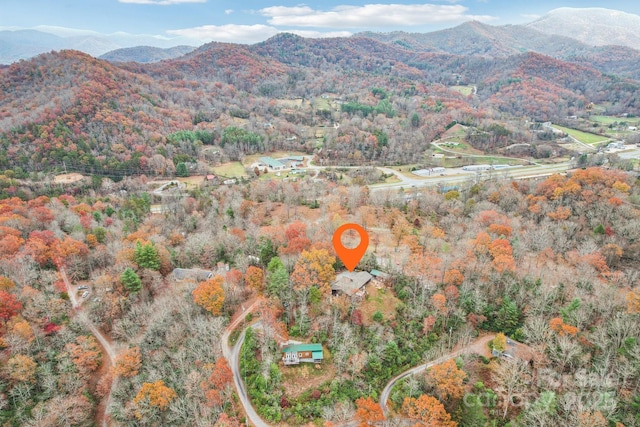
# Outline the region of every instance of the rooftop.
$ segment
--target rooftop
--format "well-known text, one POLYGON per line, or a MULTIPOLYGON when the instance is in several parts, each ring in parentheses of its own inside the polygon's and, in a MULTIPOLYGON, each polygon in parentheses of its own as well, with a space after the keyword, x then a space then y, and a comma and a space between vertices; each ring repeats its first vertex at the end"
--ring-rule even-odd
POLYGON ((268 167, 273 168, 283 168, 285 165, 281 162, 271 157, 260 157, 260 161, 266 164, 268 167))
POLYGON ((348 295, 353 295, 357 292, 374 277, 368 272, 343 272, 337 276, 336 280, 331 287, 332 291, 340 291, 348 295))
POLYGON ((282 353, 299 352, 304 352, 309 351, 313 352, 322 351, 322 345, 318 343, 312 343, 310 344, 290 344, 282 348, 282 353))

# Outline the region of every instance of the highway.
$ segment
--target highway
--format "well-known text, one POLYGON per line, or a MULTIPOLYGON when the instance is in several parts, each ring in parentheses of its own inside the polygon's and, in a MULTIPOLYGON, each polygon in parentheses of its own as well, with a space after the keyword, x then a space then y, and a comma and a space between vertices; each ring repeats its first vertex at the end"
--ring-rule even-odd
POLYGON ((570 161, 551 165, 517 166, 503 169, 479 172, 471 171, 465 171, 461 168, 447 169, 444 174, 430 177, 419 177, 411 178, 401 173, 389 168, 377 168, 386 173, 394 173, 401 181, 394 183, 374 184, 369 186, 371 191, 380 191, 392 189, 409 189, 415 187, 427 187, 441 185, 455 185, 467 182, 478 182, 493 179, 525 179, 541 177, 552 175, 558 173, 563 173, 572 168, 570 161))

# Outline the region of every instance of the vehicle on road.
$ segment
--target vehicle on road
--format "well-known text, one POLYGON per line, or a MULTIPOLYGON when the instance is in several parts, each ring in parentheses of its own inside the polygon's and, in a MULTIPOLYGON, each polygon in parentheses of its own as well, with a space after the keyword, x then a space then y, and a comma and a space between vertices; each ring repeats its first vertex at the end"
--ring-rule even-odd
POLYGON ((88 286, 84 285, 80 286, 79 285, 78 290, 87 290, 88 288, 88 286))
POLYGON ((89 294, 89 291, 85 290, 82 294, 81 297, 83 298, 87 298, 89 294))

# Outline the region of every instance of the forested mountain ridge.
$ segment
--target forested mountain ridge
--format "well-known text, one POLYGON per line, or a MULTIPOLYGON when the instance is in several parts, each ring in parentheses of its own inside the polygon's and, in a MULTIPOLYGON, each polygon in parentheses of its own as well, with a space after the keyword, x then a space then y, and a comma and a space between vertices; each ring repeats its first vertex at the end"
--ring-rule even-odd
POLYGON ((615 44, 594 46, 566 36, 539 31, 532 26, 517 25, 492 26, 475 21, 471 21, 449 29, 428 33, 410 33, 402 32, 380 33, 368 32, 355 35, 369 37, 387 43, 395 44, 416 52, 437 52, 465 56, 478 56, 486 58, 505 58, 527 52, 537 53, 595 68, 603 72, 634 78, 640 77, 637 70, 640 63, 640 52, 632 47, 615 44))
MULTIPOLYGON (((611 113, 640 113, 636 81, 604 73, 582 63, 576 64, 531 52, 496 58, 414 50, 393 42, 381 42, 365 36, 316 40, 283 33, 262 43, 249 46, 224 43, 209 43, 182 57, 153 64, 111 64, 71 50, 47 54, 0 69, 0 168, 40 171, 65 164, 77 165, 90 173, 114 172, 172 173, 177 161, 197 162, 197 141, 179 141, 169 135, 179 131, 202 131, 207 144, 220 144, 225 129, 248 120, 250 131, 259 137, 260 143, 233 156, 261 149, 296 148, 311 153, 318 145, 313 137, 285 143, 288 136, 310 135, 309 126, 350 120, 359 109, 365 116, 383 111, 385 124, 369 130, 344 128, 327 144, 340 159, 356 149, 363 153, 363 162, 409 163, 419 161, 430 140, 440 135, 453 120, 474 125, 483 120, 524 117, 541 121, 561 119, 583 109, 588 103, 606 103, 611 113), (277 107, 274 100, 314 99, 328 92, 341 99, 332 107, 310 112, 277 107), (459 84, 475 86, 474 96, 465 96, 446 87, 459 84), (382 146, 366 139, 381 132, 391 137, 382 146), (385 95, 370 97, 371 88, 384 88, 385 95), (417 115, 416 129, 406 126, 410 117, 417 115), (259 123, 278 122, 277 126, 266 128, 259 123)), ((634 58, 628 63, 622 50, 610 63, 632 70, 634 58)), ((474 23, 466 27, 483 28, 474 23)))
POLYGON ((138 46, 134 47, 117 49, 106 53, 100 56, 100 59, 102 59, 114 62, 128 62, 151 63, 169 59, 173 59, 184 55, 195 49, 193 46, 177 46, 169 48, 162 48, 150 46, 138 46))

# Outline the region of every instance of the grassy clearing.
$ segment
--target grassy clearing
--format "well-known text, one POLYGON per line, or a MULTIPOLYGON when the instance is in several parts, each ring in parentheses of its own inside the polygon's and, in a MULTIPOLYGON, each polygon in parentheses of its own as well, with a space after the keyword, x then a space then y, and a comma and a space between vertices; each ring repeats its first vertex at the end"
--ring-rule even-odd
POLYGON ((401 181, 397 176, 393 175, 385 179, 384 183, 390 184, 395 183, 397 183, 401 181))
POLYGON ((484 154, 482 151, 474 148, 470 145, 462 142, 458 142, 454 140, 449 141, 438 144, 443 148, 447 150, 462 154, 467 154, 480 155, 484 154))
POLYGON ((466 96, 470 95, 473 91, 473 87, 471 86, 451 86, 450 89, 454 90, 466 96))
POLYGON ((593 134, 557 125, 553 125, 553 127, 562 131, 573 137, 579 141, 583 143, 591 145, 604 142, 608 140, 609 138, 605 136, 593 134))
POLYGON ((370 285, 366 289, 367 293, 365 300, 360 307, 363 315, 363 323, 367 326, 373 323, 373 316, 378 310, 382 313, 385 319, 389 319, 395 317, 395 310, 400 301, 393 293, 391 290, 384 288, 378 289, 374 286, 370 285))
POLYGON ((246 176, 245 169, 243 165, 239 162, 230 162, 212 168, 215 174, 231 178, 246 176))
POLYGON ((301 97, 296 99, 278 100, 276 100, 277 105, 287 108, 293 108, 302 106, 303 101, 301 97))
POLYGON ((327 99, 320 97, 316 97, 315 100, 315 108, 318 110, 331 110, 331 107, 329 99, 327 99))
POLYGON ((176 179, 182 183, 186 184, 187 190, 199 187, 202 183, 204 179, 204 176, 200 175, 195 175, 197 176, 181 177, 176 179))

